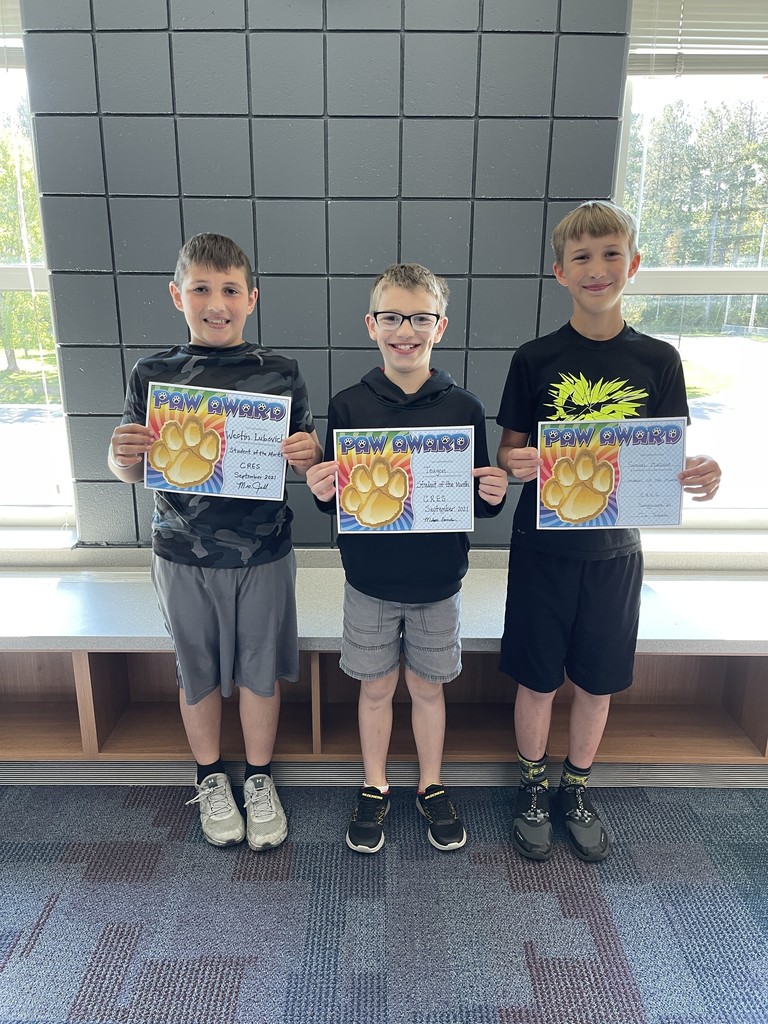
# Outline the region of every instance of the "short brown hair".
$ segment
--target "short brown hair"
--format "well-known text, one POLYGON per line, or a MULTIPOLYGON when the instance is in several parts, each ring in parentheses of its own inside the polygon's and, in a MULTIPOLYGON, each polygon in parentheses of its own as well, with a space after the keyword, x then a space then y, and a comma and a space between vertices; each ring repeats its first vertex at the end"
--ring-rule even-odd
POLYGON ((181 287, 184 278, 194 264, 195 265, 223 272, 234 268, 242 270, 249 294, 254 288, 253 275, 249 259, 244 250, 231 239, 222 235, 211 233, 200 233, 193 236, 184 244, 179 252, 174 278, 177 287, 181 287))
POLYGON ((373 313, 377 308, 382 294, 387 288, 400 287, 410 291, 423 290, 429 293, 434 299, 438 307, 437 311, 441 317, 445 315, 449 296, 449 289, 446 281, 425 267, 415 264, 396 264, 389 267, 377 277, 371 290, 369 313, 373 313))
POLYGON ((553 232, 551 242, 557 265, 563 266, 565 244, 569 241, 574 241, 587 234, 597 239, 613 233, 625 235, 629 244, 631 259, 637 252, 637 224, 633 216, 622 208, 607 200, 586 201, 569 213, 558 223, 553 232))

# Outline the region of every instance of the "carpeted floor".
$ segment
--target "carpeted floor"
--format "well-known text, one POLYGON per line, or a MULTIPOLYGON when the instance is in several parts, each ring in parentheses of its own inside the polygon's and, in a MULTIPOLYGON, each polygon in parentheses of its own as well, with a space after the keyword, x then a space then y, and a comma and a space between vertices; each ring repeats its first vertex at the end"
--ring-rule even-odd
POLYGON ((355 791, 345 788, 282 788, 291 831, 285 846, 257 855, 244 846, 219 850, 202 841, 196 808, 184 806, 187 790, 171 787, 8 787, 0 790, 0 1024, 434 1024, 766 1024, 768 1014, 768 790, 607 789, 593 793, 615 839, 612 855, 602 866, 585 865, 568 854, 559 825, 556 855, 545 865, 523 862, 507 842, 513 791, 503 788, 453 789, 471 839, 463 850, 448 854, 432 850, 410 791, 395 791, 384 850, 376 857, 353 854, 342 841, 355 791))

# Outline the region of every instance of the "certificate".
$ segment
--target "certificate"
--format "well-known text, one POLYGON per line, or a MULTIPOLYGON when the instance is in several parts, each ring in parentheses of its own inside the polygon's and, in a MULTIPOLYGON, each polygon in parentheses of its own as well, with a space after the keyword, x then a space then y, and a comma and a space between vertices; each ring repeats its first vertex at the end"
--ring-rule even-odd
POLYGON ((337 488, 338 533, 464 532, 474 530, 474 480, 472 476, 474 440, 473 426, 429 428, 334 430, 335 457, 339 465, 337 488))
POLYGON ((286 397, 150 382, 148 395, 147 424, 157 438, 148 453, 145 465, 145 486, 152 489, 276 501, 283 499, 286 463, 280 452, 280 443, 286 437, 290 421, 291 397, 286 397))
POLYGON ((537 524, 539 529, 602 529, 632 527, 646 528, 679 525, 681 521, 683 489, 677 476, 685 466, 685 418, 649 418, 644 419, 613 421, 584 420, 565 422, 540 422, 538 426, 538 448, 542 464, 539 469, 537 524))

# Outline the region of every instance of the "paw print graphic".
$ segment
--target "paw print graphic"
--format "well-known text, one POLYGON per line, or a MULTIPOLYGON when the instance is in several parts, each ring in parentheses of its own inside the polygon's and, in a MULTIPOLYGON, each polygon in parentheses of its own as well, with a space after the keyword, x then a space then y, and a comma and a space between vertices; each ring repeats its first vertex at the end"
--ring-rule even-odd
POLYGON ((169 420, 162 426, 159 439, 154 442, 148 454, 149 464, 162 475, 169 484, 181 488, 197 486, 208 480, 212 475, 221 453, 221 440, 217 431, 205 428, 203 423, 196 415, 189 415, 183 421, 169 420))
POLYGON ((554 512, 564 522, 575 524, 589 521, 602 513, 607 506, 609 496, 613 489, 615 480, 614 469, 610 462, 597 460, 591 451, 585 450, 574 458, 566 457, 559 458, 554 464, 551 477, 547 480, 542 490, 541 499, 543 504, 554 512))
POLYGON ((356 465, 351 472, 349 482, 343 489, 340 496, 341 509, 354 517, 360 525, 371 528, 383 527, 392 523, 401 516, 409 490, 408 476, 401 467, 392 468, 388 460, 382 456, 376 456, 369 467, 363 464, 356 465))

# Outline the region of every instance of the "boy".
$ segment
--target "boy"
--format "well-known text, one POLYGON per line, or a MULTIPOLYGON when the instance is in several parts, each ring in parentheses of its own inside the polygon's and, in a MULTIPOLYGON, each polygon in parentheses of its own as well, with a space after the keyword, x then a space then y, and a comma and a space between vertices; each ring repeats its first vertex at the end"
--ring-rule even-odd
MULTIPOLYGON (((287 820, 271 778, 271 762, 280 706, 279 679, 296 680, 299 672, 295 595, 295 564, 290 529, 292 514, 286 503, 157 490, 154 495, 152 578, 176 655, 182 721, 197 765, 196 795, 190 803, 199 803, 203 835, 210 844, 223 847, 246 840, 254 851, 278 846, 287 836, 287 820), (244 795, 247 827, 236 804, 220 757, 221 699, 233 693, 233 684, 239 688, 239 711, 246 751, 244 795)), ((175 306, 184 314, 191 341, 139 360, 131 373, 122 422, 113 432, 108 458, 110 469, 122 481, 135 484, 143 479, 144 457, 157 438, 145 425, 149 381, 292 396, 289 436, 280 444, 283 457, 301 477, 321 456, 305 385, 295 361, 243 340, 243 328, 258 299, 247 255, 232 240, 216 234, 198 234, 182 246, 170 292, 175 306)))
MULTIPOLYGON (((497 420, 503 429, 497 463, 525 485, 514 516, 500 669, 516 680, 515 726, 521 775, 513 825, 513 843, 520 854, 534 860, 546 860, 552 855, 552 830, 545 770, 553 699, 567 672, 575 686, 570 713, 569 746, 557 797, 569 844, 576 857, 592 863, 606 858, 610 840, 585 789, 607 718, 611 694, 631 685, 644 570, 638 529, 536 531, 538 451, 532 444, 539 420, 568 419, 688 416, 683 368, 677 351, 667 343, 635 332, 622 320, 621 299, 626 282, 638 270, 637 231, 633 217, 610 202, 586 202, 563 218, 553 232, 555 278, 572 294, 572 320, 552 334, 525 344, 513 355, 497 420), (598 381, 605 397, 595 399, 598 381)), ((688 458, 679 479, 696 500, 712 499, 720 483, 720 468, 711 458, 688 458)))
MULTIPOLYGON (((340 668, 360 682, 358 716, 365 777, 346 836, 347 846, 359 853, 376 854, 384 844, 383 821, 390 807, 386 762, 392 726, 392 701, 399 678, 401 648, 405 658, 405 679, 412 701, 412 721, 420 772, 416 805, 428 822, 428 839, 437 850, 455 850, 466 843, 466 832, 440 780, 445 724, 444 685, 461 671, 459 610, 461 581, 468 569, 469 538, 465 533, 403 533, 340 535, 338 541, 346 576, 340 668)), ((447 282, 417 264, 393 265, 376 279, 365 323, 383 358, 384 367, 372 370, 356 385, 336 394, 329 407, 325 459, 306 474, 319 508, 334 513, 338 463, 334 459, 334 429, 397 428, 473 425, 475 437, 475 515, 493 517, 503 508, 508 474, 488 465, 483 405, 476 397, 458 386, 446 372, 430 369, 431 352, 446 330, 447 282)))

